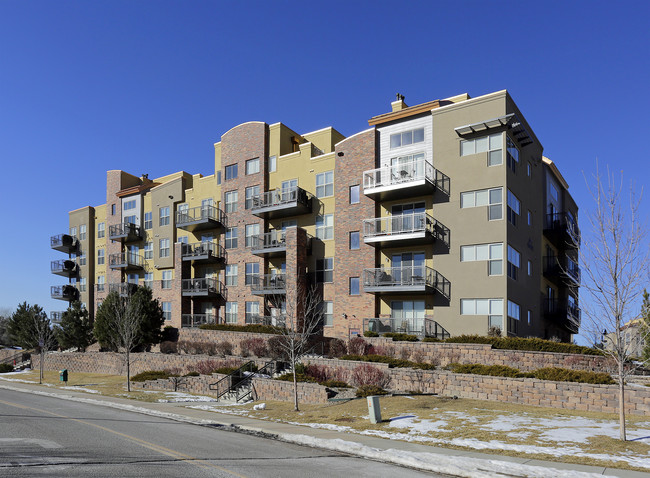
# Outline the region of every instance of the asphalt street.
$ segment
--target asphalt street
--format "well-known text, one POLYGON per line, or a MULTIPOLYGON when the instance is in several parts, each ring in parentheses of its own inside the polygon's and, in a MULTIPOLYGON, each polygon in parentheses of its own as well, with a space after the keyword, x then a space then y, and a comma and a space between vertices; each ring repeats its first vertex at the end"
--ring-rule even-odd
POLYGON ((271 439, 220 430, 213 427, 196 425, 94 405, 0 389, 0 476, 18 476, 177 477, 330 477, 401 477, 434 476, 426 473, 328 451, 290 444, 271 439))

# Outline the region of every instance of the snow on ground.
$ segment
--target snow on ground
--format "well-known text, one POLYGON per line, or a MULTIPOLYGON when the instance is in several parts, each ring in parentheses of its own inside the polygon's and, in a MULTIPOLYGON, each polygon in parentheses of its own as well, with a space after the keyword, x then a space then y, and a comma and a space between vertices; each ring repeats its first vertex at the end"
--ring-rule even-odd
POLYGON ((62 387, 58 387, 58 388, 75 391, 80 391, 94 394, 98 394, 101 392, 100 391, 83 387, 79 386, 60 386, 62 387))
POLYGON ((213 397, 201 396, 180 392, 164 392, 164 395, 168 398, 162 399, 158 399, 158 402, 165 403, 170 403, 177 402, 175 403, 186 402, 214 402, 218 401, 213 397))

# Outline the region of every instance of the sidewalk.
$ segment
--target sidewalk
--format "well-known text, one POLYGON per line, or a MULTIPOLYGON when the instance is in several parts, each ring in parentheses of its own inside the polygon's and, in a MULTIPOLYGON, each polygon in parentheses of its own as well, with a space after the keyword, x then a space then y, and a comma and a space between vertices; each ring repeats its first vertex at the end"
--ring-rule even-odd
POLYGON ((471 477, 486 476, 539 477, 584 477, 607 476, 627 478, 648 477, 648 473, 609 468, 536 460, 437 447, 381 438, 256 419, 189 408, 187 403, 151 403, 91 394, 25 383, 0 381, 0 388, 46 395, 65 399, 85 402, 207 426, 215 426, 236 431, 268 435, 273 438, 298 444, 339 451, 354 455, 405 466, 457 476, 471 477))

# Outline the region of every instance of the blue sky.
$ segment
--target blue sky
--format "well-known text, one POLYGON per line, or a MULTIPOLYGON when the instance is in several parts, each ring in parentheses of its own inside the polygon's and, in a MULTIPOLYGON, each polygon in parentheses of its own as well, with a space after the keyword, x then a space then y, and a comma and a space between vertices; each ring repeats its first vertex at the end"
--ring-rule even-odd
MULTIPOLYGON (((635 179, 638 187, 647 186, 650 169, 642 155, 648 139, 641 130, 647 123, 650 43, 647 25, 650 2, 516 2, 456 1, 451 2, 125 1, 0 1, 0 145, 2 210, 0 307, 14 308, 19 302, 39 303, 47 310, 61 310, 63 303, 49 298, 49 286, 62 281, 49 273, 49 262, 60 257, 49 248, 49 235, 67 231, 67 210, 105 203, 105 171, 112 168, 155 177, 179 170, 212 174, 213 145, 228 128, 245 121, 283 122, 301 133, 332 125, 346 136, 367 128, 367 118, 387 111, 396 91, 405 95, 408 105, 468 92, 472 97, 507 88, 545 147, 545 154, 558 163, 583 214, 591 207, 582 173, 593 173, 596 159, 623 171, 627 180, 635 179)), ((647 218, 650 208, 646 198, 643 211, 647 218)))

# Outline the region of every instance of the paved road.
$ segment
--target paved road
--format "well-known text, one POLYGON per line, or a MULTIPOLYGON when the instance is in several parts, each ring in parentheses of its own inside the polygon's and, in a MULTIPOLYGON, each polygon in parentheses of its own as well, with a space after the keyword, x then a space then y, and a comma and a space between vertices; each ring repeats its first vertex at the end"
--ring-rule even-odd
POLYGON ((318 477, 412 477, 433 475, 391 465, 379 463, 342 454, 289 444, 273 440, 215 429, 88 404, 0 389, 0 476, 27 476, 168 477, 318 477))

